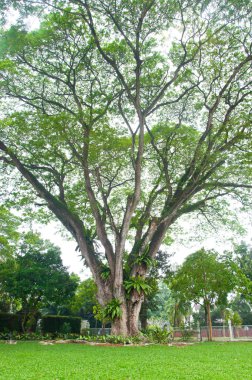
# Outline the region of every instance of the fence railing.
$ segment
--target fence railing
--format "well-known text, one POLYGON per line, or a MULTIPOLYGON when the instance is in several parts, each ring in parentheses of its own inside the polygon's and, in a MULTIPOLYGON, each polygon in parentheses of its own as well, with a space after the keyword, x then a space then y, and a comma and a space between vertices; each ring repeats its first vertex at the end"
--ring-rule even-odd
MULTIPOLYGON (((252 325, 244 325, 240 326, 212 326, 212 336, 213 340, 221 341, 236 340, 252 340, 252 325)), ((184 338, 186 330, 190 336, 190 340, 194 340, 203 341, 208 340, 208 326, 201 326, 196 329, 189 329, 183 330, 179 328, 173 328, 173 337, 175 340, 184 338)))
POLYGON ((111 333, 111 328, 86 328, 82 330, 82 334, 85 335, 93 336, 106 335, 110 335, 111 333))
MULTIPOLYGON (((232 330, 231 335, 229 326, 212 326, 212 336, 213 340, 221 341, 238 340, 252 340, 252 325, 246 325, 237 327, 231 326, 232 330)), ((196 329, 187 329, 173 328, 172 331, 171 338, 175 340, 203 341, 208 340, 208 326, 201 326, 196 329)), ((111 328, 88 328, 83 332, 87 335, 93 336, 102 335, 111 335, 111 328)))

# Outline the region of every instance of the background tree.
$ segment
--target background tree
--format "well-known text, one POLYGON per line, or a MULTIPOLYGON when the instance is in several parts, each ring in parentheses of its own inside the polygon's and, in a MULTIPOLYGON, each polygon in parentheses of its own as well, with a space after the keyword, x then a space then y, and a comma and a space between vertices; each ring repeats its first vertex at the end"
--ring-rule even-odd
MULTIPOLYGON (((4 268, 9 271, 13 270, 14 266, 14 255, 18 241, 20 237, 18 230, 21 224, 21 220, 17 217, 12 214, 6 207, 0 206, 0 265, 4 264, 4 268)), ((0 310, 6 312, 10 311, 11 308, 17 306, 10 298, 1 285, 1 275, 3 275, 3 268, 0 275, 0 310)))
POLYGON ((239 267, 246 276, 248 278, 252 281, 252 247, 245 243, 246 242, 241 242, 240 244, 235 246, 234 251, 235 260, 239 267))
POLYGON ((38 1, 26 0, 19 2, 9 0, 2 2, 1 7, 18 6, 22 15, 37 10, 41 23, 39 31, 26 32, 23 18, 9 30, 1 32, 1 70, 2 118, 0 135, 1 167, 8 177, 15 172, 16 182, 11 186, 10 181, 4 181, 6 194, 17 204, 32 204, 51 211, 46 220, 54 215, 72 235, 93 275, 97 288, 99 302, 103 305, 121 305, 121 313, 115 315, 112 327, 113 333, 126 335, 138 333, 138 317, 148 285, 144 280, 150 267, 147 263, 154 259, 169 230, 177 220, 197 211, 211 223, 211 216, 220 213, 220 198, 227 206, 233 197, 247 204, 251 170, 248 152, 251 148, 250 97, 251 36, 249 17, 249 4, 245 1, 195 1, 142 0, 138 1, 70 0, 63 3, 59 0, 38 1), (104 263, 109 269, 109 279, 102 276, 104 263))
POLYGON ((212 340, 212 332, 211 309, 212 306, 218 304, 225 304, 227 301, 227 295, 236 287, 236 279, 230 267, 224 262, 219 261, 217 253, 213 251, 206 251, 202 249, 187 257, 184 263, 179 269, 172 280, 171 285, 171 289, 179 295, 180 300, 189 301, 200 304, 204 307, 209 333, 209 340, 212 340))
POLYGON ((153 263, 148 273, 147 280, 148 278, 151 285, 151 292, 146 296, 142 305, 139 318, 141 323, 141 328, 145 330, 148 326, 148 318, 162 318, 167 321, 168 316, 166 312, 166 303, 169 296, 169 291, 166 286, 162 281, 172 270, 170 259, 171 259, 172 255, 167 253, 160 250, 157 254, 153 263))
POLYGON ((12 257, 15 251, 18 240, 20 236, 18 229, 21 223, 21 219, 15 216, 7 209, 0 205, 0 262, 4 261, 7 259, 12 257))
POLYGON ((175 327, 182 327, 186 325, 190 324, 190 317, 192 314, 192 308, 190 300, 184 300, 186 299, 173 289, 171 289, 170 295, 170 299, 168 312, 170 323, 175 327))
POLYGON ((72 298, 71 295, 70 295, 60 301, 56 299, 56 302, 50 302, 44 307, 40 308, 40 313, 43 315, 56 315, 67 316, 76 315, 76 312, 72 310, 72 305, 75 300, 75 296, 79 286, 81 282, 79 276, 74 273, 71 273, 70 276, 71 281, 75 283, 77 288, 76 289, 75 293, 72 293, 72 298))
POLYGON ((248 303, 241 295, 237 295, 230 303, 229 306, 233 311, 239 313, 240 316, 242 320, 242 324, 245 325, 252 325, 252 317, 251 304, 248 303))
POLYGON ((24 331, 29 330, 34 324, 38 315, 39 309, 46 306, 52 302, 60 302, 65 301, 73 295, 77 285, 75 280, 71 279, 66 267, 63 267, 59 249, 48 241, 41 240, 39 236, 34 234, 28 233, 24 238, 16 255, 14 265, 11 267, 6 263, 1 266, 0 276, 1 282, 1 286, 11 299, 15 300, 19 300, 21 306, 20 311, 22 314, 22 326, 24 331))
POLYGON ((226 260, 229 260, 231 266, 234 272, 237 279, 237 295, 251 304, 252 302, 252 251, 250 246, 243 242, 241 244, 235 245, 233 251, 229 252, 225 252, 226 260))
POLYGON ((94 307, 96 307, 98 303, 96 295, 97 295, 97 286, 92 278, 89 278, 79 283, 75 295, 71 303, 70 309, 73 314, 80 316, 84 319, 89 321, 91 327, 97 327, 97 321, 94 317, 94 307))

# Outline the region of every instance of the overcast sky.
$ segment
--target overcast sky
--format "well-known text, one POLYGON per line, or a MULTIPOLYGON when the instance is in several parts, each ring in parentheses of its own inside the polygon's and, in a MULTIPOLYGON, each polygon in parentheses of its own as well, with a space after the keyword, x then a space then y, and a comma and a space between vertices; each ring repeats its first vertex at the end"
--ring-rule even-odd
MULTIPOLYGON (((180 233, 176 233, 176 241, 170 246, 164 249, 169 253, 173 253, 174 255, 170 261, 174 264, 181 264, 185 258, 188 255, 203 247, 206 249, 214 249, 220 253, 226 250, 231 250, 233 246, 233 243, 238 243, 243 240, 250 244, 252 243, 251 222, 247 214, 241 214, 240 216, 241 222, 247 230, 243 236, 240 235, 231 229, 221 228, 209 230, 207 234, 203 235, 202 232, 196 235, 196 230, 197 228, 192 221, 188 222, 184 222, 180 233)), ((73 272, 79 275, 81 279, 85 279, 91 276, 90 271, 84 266, 80 256, 80 252, 75 251, 77 244, 72 239, 63 237, 60 232, 60 223, 52 222, 47 225, 42 225, 34 224, 33 228, 41 233, 42 238, 48 239, 56 245, 59 246, 62 252, 62 258, 64 265, 68 267, 70 272, 73 272)))

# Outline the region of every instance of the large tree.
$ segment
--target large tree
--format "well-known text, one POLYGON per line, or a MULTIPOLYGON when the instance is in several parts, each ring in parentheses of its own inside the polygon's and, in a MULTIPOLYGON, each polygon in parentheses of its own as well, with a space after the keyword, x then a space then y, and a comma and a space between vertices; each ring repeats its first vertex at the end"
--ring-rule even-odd
POLYGON ((2 2, 3 7, 18 6, 23 18, 26 12, 38 12, 41 22, 39 30, 28 32, 22 19, 14 26, 2 32, 1 45, 1 70, 2 116, 0 138, 1 164, 9 178, 17 177, 15 185, 11 189, 11 180, 5 188, 14 202, 32 203, 41 208, 47 207, 73 236, 86 263, 90 268, 97 286, 99 302, 110 310, 115 307, 112 329, 115 334, 136 334, 138 330, 138 317, 145 293, 148 289, 145 279, 149 267, 172 225, 181 217, 199 211, 208 219, 210 210, 218 210, 219 200, 224 199, 226 204, 234 197, 247 203, 246 192, 250 187, 249 178, 250 171, 248 151, 251 147, 249 113, 251 50, 250 38, 249 1, 216 1, 128 0, 123 1, 79 0, 15 1, 7 0, 2 2))

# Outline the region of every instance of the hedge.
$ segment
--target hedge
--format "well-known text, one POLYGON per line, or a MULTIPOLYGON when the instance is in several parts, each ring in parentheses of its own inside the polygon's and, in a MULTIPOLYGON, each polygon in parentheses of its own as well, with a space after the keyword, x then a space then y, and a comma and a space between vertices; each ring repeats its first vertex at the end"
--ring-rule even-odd
POLYGON ((4 313, 0 313, 0 332, 11 332, 15 331, 18 332, 22 332, 22 326, 21 319, 21 315, 15 314, 4 313))
POLYGON ((78 334, 80 333, 81 323, 81 318, 79 317, 59 316, 51 315, 46 315, 41 318, 41 329, 42 333, 57 333, 62 332, 63 328, 64 329, 63 325, 66 323, 70 325, 71 329, 70 333, 74 333, 78 334))

